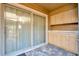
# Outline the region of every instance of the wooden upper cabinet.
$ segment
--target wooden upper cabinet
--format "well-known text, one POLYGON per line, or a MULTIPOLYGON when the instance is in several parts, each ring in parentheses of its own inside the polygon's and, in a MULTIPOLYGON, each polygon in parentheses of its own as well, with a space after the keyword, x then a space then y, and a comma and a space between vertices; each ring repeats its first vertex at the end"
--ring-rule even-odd
POLYGON ((77 9, 73 9, 63 12, 63 17, 64 15, 63 19, 63 23, 76 23, 77 21, 77 9))
POLYGON ((57 15, 54 15, 50 17, 50 25, 56 24, 55 21, 56 23, 56 18, 55 20, 56 16, 57 15))
POLYGON ((57 14, 55 19, 56 21, 55 25, 56 24, 62 24, 63 22, 63 13, 58 13, 60 14, 57 14))
POLYGON ((65 24, 68 23, 76 23, 77 21, 77 8, 73 8, 75 9, 68 10, 54 15, 50 16, 50 25, 65 24))
POLYGON ((76 22, 78 22, 78 8, 75 8, 73 11, 72 9, 73 15, 72 19, 76 22))

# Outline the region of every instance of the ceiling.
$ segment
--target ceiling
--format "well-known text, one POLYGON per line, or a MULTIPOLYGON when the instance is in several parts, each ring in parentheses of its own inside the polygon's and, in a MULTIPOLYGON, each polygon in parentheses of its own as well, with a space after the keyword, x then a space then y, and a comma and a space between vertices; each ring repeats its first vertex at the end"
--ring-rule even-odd
POLYGON ((51 11, 57 8, 61 7, 65 5, 67 5, 67 3, 37 3, 37 6, 38 4, 41 8, 42 7, 50 12, 51 11))
POLYGON ((34 9, 45 13, 47 14, 53 11, 53 10, 57 10, 55 9, 60 8, 66 5, 71 5, 72 7, 74 3, 20 3, 26 6, 34 9))

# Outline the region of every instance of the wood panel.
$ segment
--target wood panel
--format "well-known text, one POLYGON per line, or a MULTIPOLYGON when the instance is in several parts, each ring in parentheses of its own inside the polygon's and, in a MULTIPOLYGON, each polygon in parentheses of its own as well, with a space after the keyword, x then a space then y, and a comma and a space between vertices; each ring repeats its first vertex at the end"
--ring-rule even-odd
POLYGON ((39 6, 33 3, 21 3, 21 4, 31 8, 44 13, 47 14, 48 14, 48 11, 42 7, 39 6))
POLYGON ((77 8, 76 8, 63 12, 59 13, 55 15, 50 16, 50 25, 62 24, 69 23, 77 23, 78 20, 76 19, 78 18, 77 13, 77 8))
POLYGON ((72 52, 76 52, 77 51, 76 48, 76 31, 49 31, 48 35, 49 43, 53 44, 59 47, 69 51, 72 52))

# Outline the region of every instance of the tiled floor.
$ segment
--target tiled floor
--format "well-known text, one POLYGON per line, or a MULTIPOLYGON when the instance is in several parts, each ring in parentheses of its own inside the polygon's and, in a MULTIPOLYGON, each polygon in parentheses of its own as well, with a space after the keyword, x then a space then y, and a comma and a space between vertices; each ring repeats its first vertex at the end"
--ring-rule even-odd
POLYGON ((74 56, 76 55, 72 53, 64 50, 64 49, 59 48, 51 44, 49 44, 44 46, 43 46, 39 48, 33 50, 20 55, 18 56, 74 56))

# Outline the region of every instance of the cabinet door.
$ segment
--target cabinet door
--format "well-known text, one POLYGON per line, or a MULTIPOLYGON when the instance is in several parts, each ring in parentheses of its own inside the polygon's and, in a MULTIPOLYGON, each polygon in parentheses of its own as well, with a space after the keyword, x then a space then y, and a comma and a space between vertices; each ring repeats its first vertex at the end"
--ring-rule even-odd
POLYGON ((34 14, 33 17, 34 21, 33 19, 33 46, 39 45, 40 44, 45 43, 45 25, 46 21, 45 23, 45 18, 42 17, 34 14))
POLYGON ((63 12, 65 14, 63 15, 64 17, 63 20, 64 18, 64 23, 72 23, 77 22, 77 9, 76 8, 63 12))
POLYGON ((66 40, 66 46, 65 44, 66 47, 65 48, 70 51, 76 53, 77 52, 76 47, 76 41, 77 35, 76 37, 76 32, 70 32, 68 33, 67 33, 66 38, 65 42, 66 40))
POLYGON ((74 8, 72 11, 72 16, 73 14, 72 18, 73 23, 74 22, 78 22, 78 8, 74 8))
POLYGON ((63 13, 63 17, 64 15, 63 22, 64 23, 70 23, 71 19, 72 19, 71 16, 71 11, 69 10, 64 12, 63 13))
POLYGON ((62 11, 61 13, 56 14, 55 23, 56 24, 63 24, 64 22, 63 15, 62 11))
POLYGON ((78 18, 77 14, 78 16, 77 12, 77 8, 73 8, 75 9, 68 10, 54 15, 50 16, 50 25, 62 24, 69 23, 74 23, 78 21, 77 18, 78 18))
POLYGON ((49 43, 53 44, 59 47, 72 52, 76 52, 77 51, 76 48, 76 39, 77 38, 76 34, 77 36, 76 32, 68 31, 70 32, 64 31, 56 31, 58 32, 53 31, 51 32, 49 32, 49 43))
POLYGON ((56 15, 54 15, 50 17, 50 25, 55 25, 56 21, 55 17, 56 19, 56 15))

